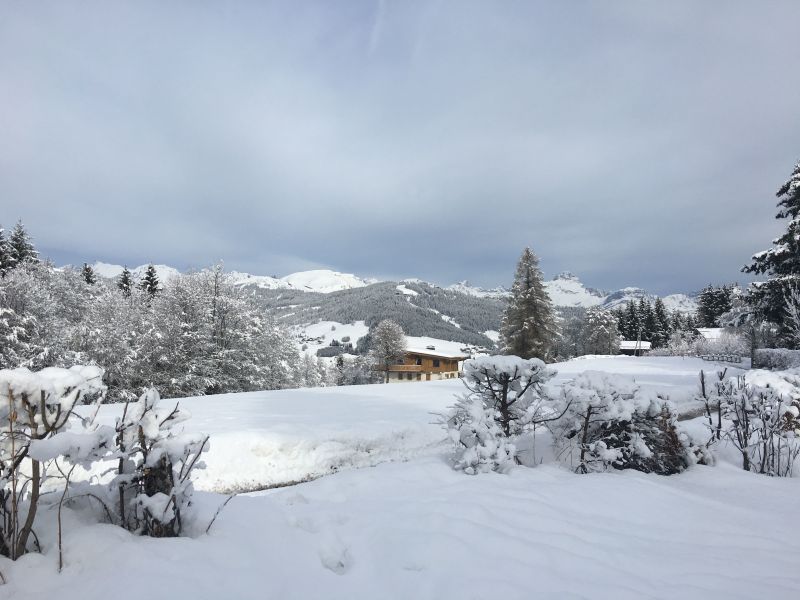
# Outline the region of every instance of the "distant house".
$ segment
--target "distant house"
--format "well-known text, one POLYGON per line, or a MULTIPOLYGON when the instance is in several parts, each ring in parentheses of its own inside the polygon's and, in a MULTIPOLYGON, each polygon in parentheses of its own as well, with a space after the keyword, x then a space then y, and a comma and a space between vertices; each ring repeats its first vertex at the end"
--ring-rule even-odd
POLYGON ((716 341, 720 339, 724 331, 724 328, 697 328, 698 333, 707 341, 716 341))
POLYGON ((440 380, 458 378, 460 374, 460 363, 469 358, 468 356, 440 351, 429 348, 423 349, 408 349, 403 360, 389 367, 389 383, 440 380))
POLYGON ((647 341, 627 340, 622 340, 620 343, 620 353, 624 355, 636 356, 640 356, 645 352, 651 350, 651 342, 647 341))

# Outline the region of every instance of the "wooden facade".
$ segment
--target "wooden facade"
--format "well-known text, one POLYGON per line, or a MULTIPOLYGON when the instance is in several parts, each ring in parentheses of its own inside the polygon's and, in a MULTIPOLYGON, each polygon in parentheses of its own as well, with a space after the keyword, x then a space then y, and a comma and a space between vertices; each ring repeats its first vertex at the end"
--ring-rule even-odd
POLYGON ((432 350, 408 350, 403 360, 389 368, 389 383, 439 380, 456 378, 460 377, 460 363, 470 357, 436 352, 432 350))

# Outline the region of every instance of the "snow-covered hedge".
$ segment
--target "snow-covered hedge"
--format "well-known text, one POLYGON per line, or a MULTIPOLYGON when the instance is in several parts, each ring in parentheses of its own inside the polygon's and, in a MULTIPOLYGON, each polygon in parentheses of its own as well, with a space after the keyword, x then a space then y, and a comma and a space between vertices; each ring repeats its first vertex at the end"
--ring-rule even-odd
POLYGON ((756 363, 759 368, 780 371, 800 367, 800 350, 793 350, 782 348, 774 349, 757 349, 755 355, 756 363))

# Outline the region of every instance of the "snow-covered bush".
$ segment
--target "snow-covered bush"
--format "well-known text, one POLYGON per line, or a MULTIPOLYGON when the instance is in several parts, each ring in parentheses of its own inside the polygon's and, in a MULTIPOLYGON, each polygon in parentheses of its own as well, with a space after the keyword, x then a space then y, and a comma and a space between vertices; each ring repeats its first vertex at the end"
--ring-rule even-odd
POLYGON ((474 474, 492 471, 504 471, 515 463, 516 448, 509 436, 505 434, 497 419, 497 411, 491 407, 487 407, 481 397, 465 395, 455 406, 447 421, 449 435, 455 446, 455 451, 453 465, 456 470, 461 470, 468 474, 474 474))
POLYGON ((671 474, 681 472, 693 461, 687 449, 688 441, 679 434, 675 426, 677 416, 667 399, 638 388, 631 378, 601 372, 586 371, 563 387, 563 400, 566 404, 565 413, 552 427, 558 455, 581 473, 613 469, 633 469, 650 473, 671 474))
POLYGON ((24 368, 0 371, 0 554, 15 559, 29 551, 38 541, 35 526, 40 503, 58 509, 59 541, 62 507, 85 496, 104 507, 103 517, 139 533, 158 537, 178 535, 185 521, 192 491, 190 476, 208 442, 207 437, 178 433, 173 427, 189 417, 175 405, 160 406, 155 390, 149 390, 135 403, 128 404, 116 427, 96 424, 95 418, 108 388, 102 383, 103 371, 94 366, 75 366, 69 369, 50 367, 34 372, 24 368), (71 475, 78 466, 90 471, 97 463, 116 461, 117 473, 110 486, 86 481, 75 484, 71 475))
POLYGON ((513 356, 486 356, 465 361, 463 382, 468 391, 460 397, 449 413, 443 416, 442 420, 455 447, 454 467, 470 474, 494 470, 502 470, 516 460, 514 437, 556 417, 552 403, 541 386, 556 373, 538 359, 524 359, 513 356))
POLYGON ((773 476, 791 476, 797 472, 796 462, 800 452, 800 372, 771 373, 764 371, 755 371, 750 374, 754 381, 748 383, 743 376, 726 378, 722 371, 707 401, 707 415, 712 433, 709 444, 725 441, 733 446, 741 456, 743 469, 773 476), (713 413, 712 406, 716 408, 716 422, 713 413))
POLYGON ((173 428, 191 416, 176 404, 159 403, 160 398, 156 389, 147 389, 136 403, 128 404, 121 419, 117 421, 116 430, 120 456, 118 474, 111 487, 119 492, 117 508, 121 524, 129 530, 155 537, 171 537, 180 535, 193 492, 190 476, 193 468, 201 466, 199 459, 202 452, 208 449, 208 437, 200 434, 176 433, 173 428))
MULTIPOLYGON (((94 426, 92 417, 80 417, 74 413, 77 405, 89 403, 99 406, 105 393, 105 387, 102 383, 102 370, 96 367, 75 366, 70 369, 48 368, 33 372, 25 368, 0 370, 0 494, 0 554, 15 559, 28 551, 43 487, 53 469, 61 471, 55 461, 61 459, 75 465, 90 462, 112 450, 113 428, 94 426)), ((90 415, 96 414, 96 410, 89 410, 90 415)))

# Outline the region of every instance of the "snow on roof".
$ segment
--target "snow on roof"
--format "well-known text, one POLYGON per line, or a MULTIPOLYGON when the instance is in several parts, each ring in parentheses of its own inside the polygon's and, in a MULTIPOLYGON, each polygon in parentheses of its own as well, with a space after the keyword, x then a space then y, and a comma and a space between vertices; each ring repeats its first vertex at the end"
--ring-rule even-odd
POLYGON ((463 353, 456 353, 448 351, 441 351, 433 349, 421 348, 414 348, 408 347, 405 353, 412 354, 418 354, 428 356, 453 359, 458 359, 463 360, 469 358, 469 356, 463 353))
POLYGON ((721 336, 723 332, 723 328, 698 328, 697 330, 704 339, 711 341, 718 340, 721 336))
POLYGON ((625 350, 637 350, 635 349, 647 350, 651 349, 651 342, 647 341, 643 341, 639 342, 634 340, 633 341, 625 340, 621 340, 620 343, 620 349, 625 350))

